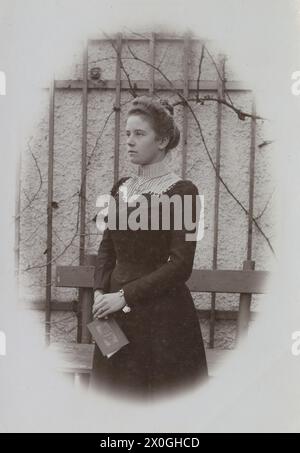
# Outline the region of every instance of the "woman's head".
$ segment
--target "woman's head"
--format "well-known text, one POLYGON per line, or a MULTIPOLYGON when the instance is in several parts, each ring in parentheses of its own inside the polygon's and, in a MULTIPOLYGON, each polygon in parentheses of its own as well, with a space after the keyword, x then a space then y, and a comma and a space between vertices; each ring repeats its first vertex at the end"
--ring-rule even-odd
POLYGON ((173 107, 165 100, 158 100, 148 96, 135 97, 131 103, 127 115, 126 133, 127 135, 127 148, 132 163, 145 164, 155 162, 161 160, 167 152, 174 148, 178 145, 180 138, 180 132, 174 121, 173 114, 173 107))

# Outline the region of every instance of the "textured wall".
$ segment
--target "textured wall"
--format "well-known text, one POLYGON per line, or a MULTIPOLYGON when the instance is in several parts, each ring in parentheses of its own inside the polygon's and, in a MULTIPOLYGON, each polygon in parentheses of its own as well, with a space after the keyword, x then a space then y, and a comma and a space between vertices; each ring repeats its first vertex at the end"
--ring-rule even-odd
MULTIPOLYGON (((25 302, 45 300, 46 231, 48 136, 48 93, 41 89, 41 117, 22 157, 21 187, 20 270, 21 297, 25 302)), ((77 226, 81 163, 82 98, 80 90, 65 90, 56 90, 55 103, 55 152, 54 175, 53 240, 54 274, 56 264, 77 264, 79 255, 79 239, 77 226)), ((96 199, 99 194, 108 192, 113 184, 114 114, 110 116, 100 140, 98 138, 112 109, 116 94, 111 90, 90 90, 88 97, 88 157, 87 187, 86 248, 88 253, 96 253, 101 237, 98 233, 93 219, 97 213, 96 199)), ((215 173, 205 151, 200 135, 190 111, 188 117, 188 148, 186 177, 194 182, 205 199, 205 237, 198 243, 194 268, 212 268, 213 244, 215 173)), ((226 107, 222 109, 221 175, 235 195, 247 208, 249 186, 250 120, 241 121, 233 111, 226 107)), ((220 192, 218 269, 241 269, 247 253, 247 216, 221 184, 220 192)), ((275 202, 273 196, 265 207, 274 189, 272 153, 272 145, 256 148, 254 217, 264 211, 258 222, 268 237, 275 240, 275 202)), ((177 42, 157 43, 156 63, 171 80, 183 80, 182 54, 183 45, 177 42)), ((214 159, 216 154, 217 103, 208 102, 203 105, 193 105, 203 131, 208 148, 214 159)), ((115 79, 115 53, 109 43, 92 43, 89 50, 89 67, 100 66, 102 70, 102 79, 115 79)), ((136 168, 127 161, 125 141, 126 104, 131 98, 130 92, 124 91, 121 96, 120 164, 119 177, 136 173, 136 168)), ((254 226, 253 247, 253 258, 256 262, 256 269, 270 270, 272 266, 272 255, 266 241, 254 226)), ((75 340, 74 315, 63 312, 53 315, 53 338, 75 340)), ((218 321, 216 325, 216 347, 229 348, 234 346, 235 323, 231 321, 218 321)), ((131 59, 126 46, 122 54, 124 65, 132 79, 148 80, 149 66, 131 59)), ((82 79, 81 56, 79 52, 60 74, 56 74, 56 79, 82 79)), ((189 63, 190 79, 197 79, 199 58, 201 51, 200 43, 193 42, 189 63)), ((251 96, 249 92, 229 93, 235 106, 251 113, 251 96)), ((237 309, 239 296, 218 294, 216 300, 217 309, 228 310, 237 309)), ((206 54, 202 65, 201 80, 217 80, 216 67, 206 54)), ((69 301, 77 298, 77 290, 57 288, 53 285, 52 298, 61 301, 69 301)), ((172 169, 180 174, 182 142, 169 156, 172 169)), ((211 294, 194 294, 195 303, 198 308, 210 308, 211 294)), ((138 42, 131 44, 133 51, 145 60, 149 59, 147 43, 138 42)), ((264 123, 259 121, 257 127, 257 145, 273 137, 266 136, 264 123)), ((230 58, 226 64, 226 76, 228 80, 239 80, 239 76, 230 72, 230 58)), ((175 117, 182 130, 182 109, 179 105, 175 110, 175 117)), ((159 96, 168 97, 171 102, 179 99, 173 92, 158 92, 159 96)), ((208 321, 202 321, 204 338, 208 342, 208 321)), ((216 60, 218 51, 214 43, 209 43, 208 47, 216 60)), ((264 296, 254 297, 253 307, 259 311, 259 301, 264 296)), ((161 76, 156 73, 155 80, 160 80, 161 76)), ((122 71, 122 80, 127 78, 122 71)))

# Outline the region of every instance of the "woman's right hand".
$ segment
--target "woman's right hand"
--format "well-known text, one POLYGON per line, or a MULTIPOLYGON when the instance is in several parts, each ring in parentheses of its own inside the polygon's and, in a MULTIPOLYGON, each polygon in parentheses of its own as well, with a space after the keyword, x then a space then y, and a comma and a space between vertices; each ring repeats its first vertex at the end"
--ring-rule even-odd
POLYGON ((94 302, 97 302, 99 298, 100 299, 104 293, 104 291, 100 289, 98 289, 94 291, 94 302))
POLYGON ((103 290, 98 289, 94 291, 94 302, 92 310, 93 314, 94 317, 96 313, 97 312, 99 307, 99 303, 100 303, 104 294, 105 294, 103 290))

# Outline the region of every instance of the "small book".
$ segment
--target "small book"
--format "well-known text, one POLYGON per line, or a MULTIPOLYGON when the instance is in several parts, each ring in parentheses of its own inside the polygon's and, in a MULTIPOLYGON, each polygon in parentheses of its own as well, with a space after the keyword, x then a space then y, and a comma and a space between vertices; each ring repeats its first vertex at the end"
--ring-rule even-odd
POLYGON ((109 317, 105 319, 96 319, 87 325, 90 332, 96 343, 104 356, 110 357, 129 342, 126 336, 116 321, 113 317, 109 317))

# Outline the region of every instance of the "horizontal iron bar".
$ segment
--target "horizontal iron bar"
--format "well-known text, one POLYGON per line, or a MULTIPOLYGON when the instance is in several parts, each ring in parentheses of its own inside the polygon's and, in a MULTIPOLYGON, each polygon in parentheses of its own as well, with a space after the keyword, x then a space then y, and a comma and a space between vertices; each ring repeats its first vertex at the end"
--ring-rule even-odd
MULTIPOLYGON (((180 41, 182 42, 184 41, 184 37, 176 36, 168 36, 157 33, 155 33, 155 41, 162 42, 176 42, 180 41)), ((150 41, 151 37, 144 36, 136 36, 126 37, 126 35, 123 35, 122 38, 123 41, 140 42, 146 42, 150 41)), ((95 35, 90 35, 92 36, 88 39, 88 43, 109 42, 112 40, 115 41, 116 37, 112 35, 111 39, 102 37, 99 37, 95 35)), ((197 37, 190 36, 189 39, 194 42, 204 43, 208 43, 212 41, 208 39, 195 38, 197 37)))
MULTIPOLYGON (((72 79, 68 80, 55 80, 55 89, 75 89, 82 90, 83 86, 83 81, 79 79, 72 79)), ((112 79, 110 80, 100 80, 96 82, 91 80, 88 81, 88 89, 116 90, 116 81, 112 79)), ((251 91, 251 89, 246 87, 244 82, 240 81, 227 81, 225 84, 225 91, 251 91)), ((199 84, 199 91, 218 91, 218 82, 213 80, 201 80, 199 84)), ((146 80, 132 80, 131 85, 137 90, 143 90, 147 91, 149 88, 149 82, 146 80)), ((172 91, 170 84, 165 81, 155 80, 155 91, 161 91, 165 90, 172 91)), ((183 90, 183 84, 182 80, 172 80, 173 87, 177 90, 183 90)), ((197 80, 188 80, 190 92, 197 90, 197 80)), ((123 79, 121 82, 121 90, 127 90, 131 89, 128 80, 123 79)), ((44 87, 44 89, 48 89, 48 87, 44 87)))

